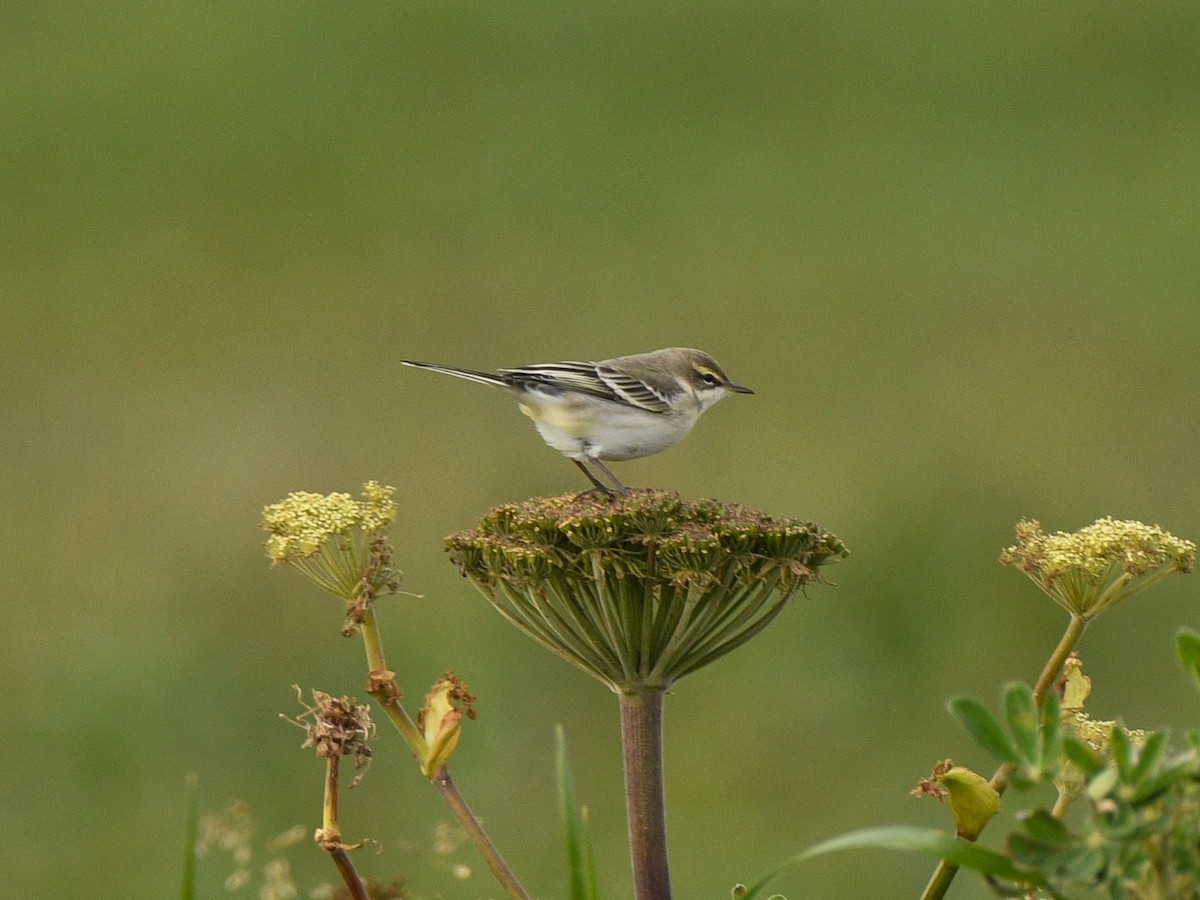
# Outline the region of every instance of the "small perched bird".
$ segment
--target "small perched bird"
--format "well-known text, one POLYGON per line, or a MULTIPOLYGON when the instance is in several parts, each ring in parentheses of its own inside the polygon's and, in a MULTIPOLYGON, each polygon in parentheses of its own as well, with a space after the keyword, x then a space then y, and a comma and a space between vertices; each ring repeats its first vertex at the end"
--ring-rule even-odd
POLYGON ((683 439, 703 412, 729 392, 752 394, 752 389, 733 383, 709 354, 690 348, 669 348, 595 362, 569 361, 500 369, 497 374, 403 359, 404 364, 508 389, 516 396, 521 411, 531 418, 546 443, 573 461, 600 492, 627 494, 628 490, 600 460, 624 460, 652 455, 683 439), (611 487, 600 480, 589 467, 593 467, 612 481, 611 487))

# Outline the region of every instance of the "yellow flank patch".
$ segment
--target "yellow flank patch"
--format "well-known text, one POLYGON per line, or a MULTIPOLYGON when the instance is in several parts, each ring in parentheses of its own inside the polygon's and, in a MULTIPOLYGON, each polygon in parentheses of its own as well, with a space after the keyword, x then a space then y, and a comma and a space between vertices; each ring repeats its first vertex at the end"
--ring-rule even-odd
POLYGON ((581 437, 590 432, 593 418, 592 412, 586 404, 558 404, 536 407, 523 403, 518 403, 521 412, 536 422, 552 427, 572 437, 581 437))

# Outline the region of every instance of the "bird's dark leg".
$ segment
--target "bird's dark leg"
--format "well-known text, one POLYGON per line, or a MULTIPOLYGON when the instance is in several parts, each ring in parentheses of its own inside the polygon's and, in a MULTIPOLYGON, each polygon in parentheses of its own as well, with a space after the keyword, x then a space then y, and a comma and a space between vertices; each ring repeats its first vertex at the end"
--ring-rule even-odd
MULTIPOLYGON (((584 473, 594 486, 593 490, 601 492, 611 496, 613 492, 609 487, 597 479, 584 463, 577 459, 572 458, 571 461, 584 473)), ((584 493, 591 493, 589 491, 584 493)))
POLYGON ((594 465, 612 481, 615 488, 616 492, 622 495, 629 495, 630 489, 624 485, 599 459, 589 457, 589 461, 594 465))
POLYGON ((589 461, 593 462, 613 480, 616 486, 615 488, 609 486, 600 481, 582 461, 572 458, 572 462, 587 476, 594 486, 591 490, 583 492, 586 494, 596 490, 609 496, 628 494, 628 490, 598 461, 589 457, 589 461))

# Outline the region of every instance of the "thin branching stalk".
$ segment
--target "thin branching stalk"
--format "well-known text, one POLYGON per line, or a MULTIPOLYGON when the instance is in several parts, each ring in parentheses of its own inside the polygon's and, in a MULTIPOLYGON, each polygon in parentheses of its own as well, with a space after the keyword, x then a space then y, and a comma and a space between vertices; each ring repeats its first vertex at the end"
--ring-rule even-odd
POLYGON ((351 859, 347 847, 343 844, 339 821, 338 788, 339 756, 334 755, 326 757, 326 772, 323 807, 323 822, 321 831, 318 836, 318 842, 330 855, 341 876, 353 900, 370 900, 369 894, 351 859))
POLYGON ((1048 692, 1063 673, 1063 666, 1080 639, 1087 624, 1090 619, 1077 615, 1073 615, 1058 645, 1049 658, 1033 689, 1034 699, 1039 705, 1048 692))
MULTIPOLYGON (((387 667, 380 634, 372 605, 366 604, 360 624, 369 669, 368 691, 380 704, 396 729, 408 744, 419 764, 424 762, 429 744, 399 701, 399 691, 393 674, 387 667)), ((447 766, 442 765, 431 779, 468 837, 508 896, 514 900, 530 900, 530 897, 486 833, 452 780, 447 766)))
POLYGON ((380 705, 419 763, 423 762, 426 746, 423 736, 399 700, 400 694, 394 675, 387 667, 373 605, 367 605, 363 613, 360 627, 368 664, 368 692, 380 705))
POLYGON ((489 838, 476 817, 466 803, 453 781, 447 766, 443 765, 435 774, 432 781, 441 794, 457 820, 509 897, 519 900, 530 900, 530 895, 526 892, 513 872, 489 838))
MULTIPOLYGON (((368 480, 358 501, 346 493, 295 492, 263 509, 262 528, 268 532, 267 553, 275 565, 291 564, 324 590, 344 601, 347 618, 343 635, 362 634, 368 667, 367 689, 405 741, 424 775, 434 783, 510 898, 528 900, 528 896, 483 831, 450 778, 445 762, 457 744, 463 715, 473 718, 472 698, 462 681, 449 672, 433 686, 416 722, 400 703, 401 692, 394 673, 387 666, 374 609, 376 597, 399 593, 399 572, 393 566, 393 552, 385 530, 395 520, 394 488, 368 480)), ((356 718, 357 709, 351 709, 350 727, 343 735, 336 728, 309 733, 322 755, 335 755, 357 745, 371 727, 364 706, 362 722, 356 718)), ((317 836, 330 851, 345 851, 336 822, 336 759, 332 760, 327 782, 325 827, 317 836)), ((355 749, 356 756, 369 757, 369 750, 355 749)), ((351 867, 347 856, 338 867, 351 867)), ((345 707, 348 697, 332 705, 345 707)), ((351 878, 346 883, 357 897, 351 878)))
POLYGON ((350 855, 345 847, 338 846, 329 848, 329 852, 334 863, 342 877, 353 900, 372 900, 361 878, 358 874, 352 862, 350 855))

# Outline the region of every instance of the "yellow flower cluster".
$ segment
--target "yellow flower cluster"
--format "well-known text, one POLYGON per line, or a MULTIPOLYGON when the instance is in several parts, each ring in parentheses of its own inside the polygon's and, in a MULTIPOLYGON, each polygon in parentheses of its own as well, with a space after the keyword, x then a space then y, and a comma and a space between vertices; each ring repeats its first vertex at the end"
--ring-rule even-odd
POLYGON ((397 512, 394 500, 394 488, 371 480, 363 486, 362 501, 357 501, 346 493, 319 494, 310 492, 292 492, 282 501, 266 506, 263 511, 262 526, 269 534, 266 546, 269 558, 281 563, 312 556, 332 537, 345 536, 358 526, 367 535, 382 531, 394 520, 397 512))
POLYGON ((1114 563, 1130 575, 1142 575, 1166 565, 1185 571, 1190 570, 1194 564, 1197 549, 1195 543, 1177 538, 1156 525, 1149 526, 1137 521, 1121 520, 1105 517, 1076 532, 1043 534, 1037 521, 1023 521, 1017 527, 1018 545, 1007 549, 1002 561, 1024 568, 1032 563, 1049 579, 1074 570, 1098 577, 1104 575, 1114 563))
POLYGON ((1196 562, 1196 544, 1176 537, 1158 526, 1106 517, 1076 532, 1045 534, 1036 520, 1022 520, 1016 527, 1017 544, 1002 551, 1000 561, 1024 572, 1054 599, 1074 614, 1090 617, 1139 591, 1160 578, 1173 572, 1191 572, 1196 562))
POLYGON ((1149 734, 1146 730, 1128 728, 1111 720, 1095 720, 1081 710, 1064 714, 1064 720, 1074 732, 1076 737, 1099 754, 1108 754, 1111 743, 1111 736, 1114 728, 1120 727, 1134 744, 1143 744, 1149 734))

